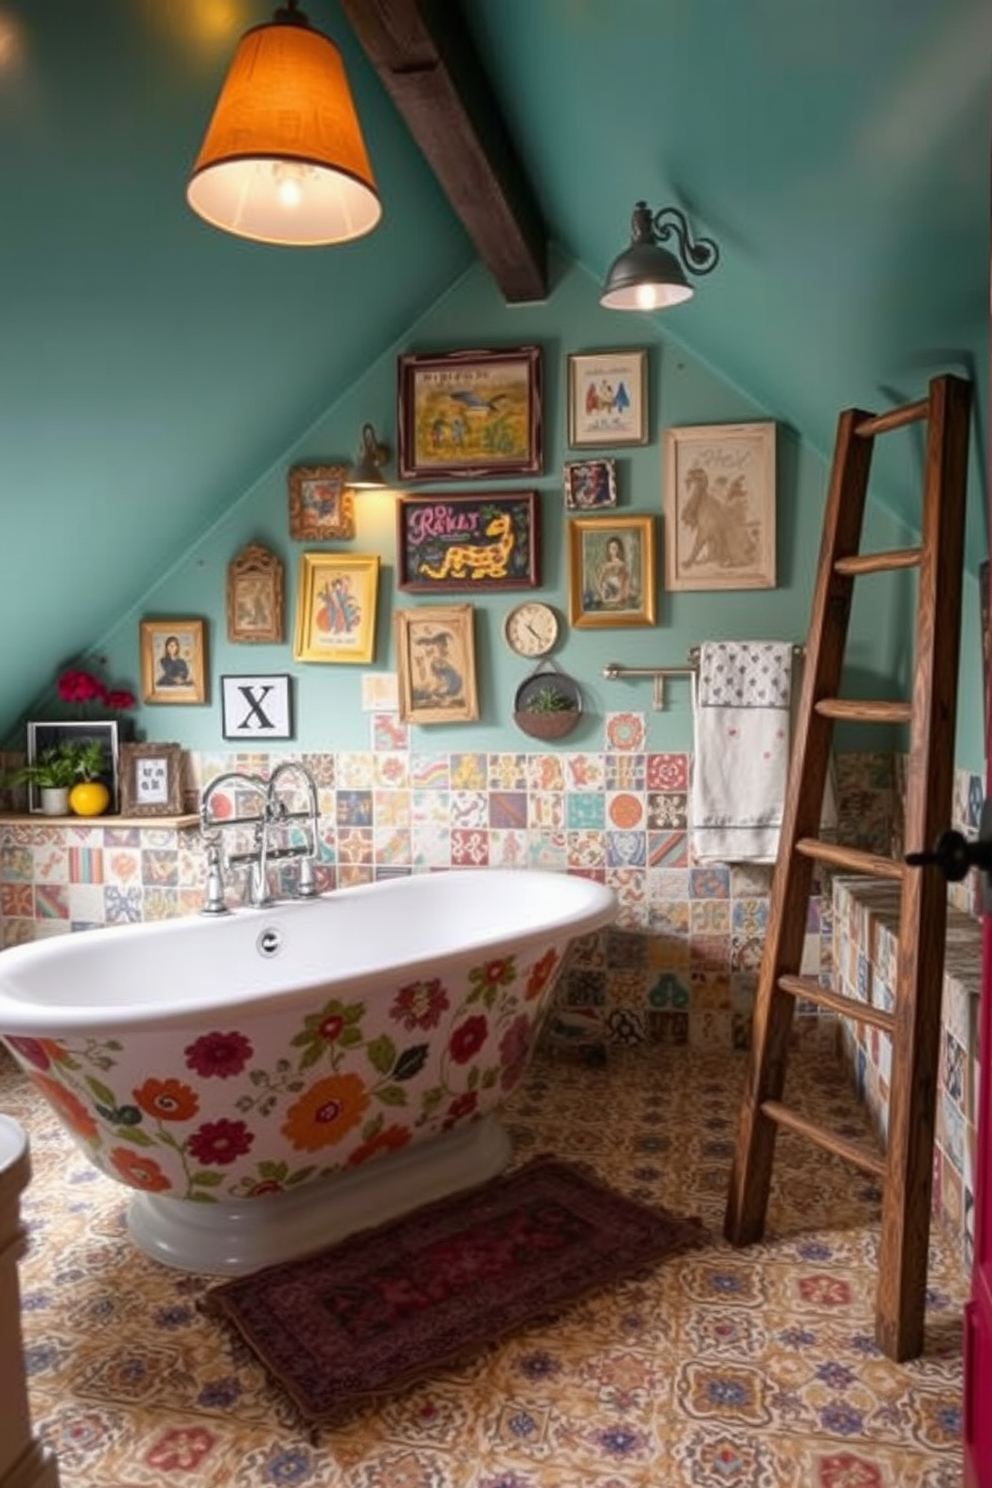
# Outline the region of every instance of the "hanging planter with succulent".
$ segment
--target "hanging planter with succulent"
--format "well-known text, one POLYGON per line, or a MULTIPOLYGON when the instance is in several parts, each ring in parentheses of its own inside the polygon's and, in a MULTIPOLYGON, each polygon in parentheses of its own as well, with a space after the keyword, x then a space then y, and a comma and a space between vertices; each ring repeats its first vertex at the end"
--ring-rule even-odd
POLYGON ((536 668, 517 690, 513 718, 518 727, 528 735, 545 740, 561 738, 571 732, 580 720, 582 708, 581 693, 577 683, 549 659, 536 668))

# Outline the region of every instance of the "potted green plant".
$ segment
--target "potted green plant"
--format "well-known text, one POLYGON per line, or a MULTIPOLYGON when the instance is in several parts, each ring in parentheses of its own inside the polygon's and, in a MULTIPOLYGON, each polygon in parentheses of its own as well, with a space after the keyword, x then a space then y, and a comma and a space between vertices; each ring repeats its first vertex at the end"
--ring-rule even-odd
POLYGON ((533 737, 549 740, 563 737, 577 725, 581 712, 581 695, 576 682, 558 669, 549 667, 537 669, 518 689, 515 701, 514 722, 526 733, 533 737))
POLYGON ((97 740, 75 740, 67 739, 41 750, 33 761, 26 762, 5 773, 1 782, 7 786, 32 785, 39 791, 42 813, 52 815, 64 815, 70 810, 70 796, 81 784, 90 783, 99 790, 101 805, 89 810, 73 807, 81 814, 99 814, 109 802, 109 793, 99 780, 106 767, 105 747, 97 740))

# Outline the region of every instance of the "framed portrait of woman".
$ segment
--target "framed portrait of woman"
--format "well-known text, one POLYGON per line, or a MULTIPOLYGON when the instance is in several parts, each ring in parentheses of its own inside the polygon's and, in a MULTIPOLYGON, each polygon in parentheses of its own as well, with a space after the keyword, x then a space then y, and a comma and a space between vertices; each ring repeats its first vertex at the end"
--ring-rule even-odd
POLYGON ((205 620, 164 619, 140 621, 141 686, 143 702, 157 704, 203 704, 206 700, 205 620))
POLYGON ((655 624, 655 574, 654 519, 648 516, 577 517, 569 520, 569 619, 572 626, 596 628, 645 626, 655 624))

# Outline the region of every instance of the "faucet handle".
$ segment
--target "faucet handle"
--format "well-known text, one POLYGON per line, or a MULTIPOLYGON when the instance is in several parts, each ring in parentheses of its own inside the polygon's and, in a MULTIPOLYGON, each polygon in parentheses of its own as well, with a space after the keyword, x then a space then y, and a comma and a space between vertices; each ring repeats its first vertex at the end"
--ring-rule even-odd
POLYGON ((317 896, 317 887, 315 877, 314 861, 311 855, 302 856, 299 862, 299 871, 297 891, 300 897, 308 898, 317 896))

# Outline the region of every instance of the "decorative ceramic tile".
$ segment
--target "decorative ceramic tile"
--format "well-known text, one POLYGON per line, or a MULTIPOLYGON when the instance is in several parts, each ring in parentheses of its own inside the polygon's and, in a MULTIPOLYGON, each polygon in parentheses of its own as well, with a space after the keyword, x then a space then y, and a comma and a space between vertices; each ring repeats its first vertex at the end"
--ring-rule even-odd
POLYGON ((376 827, 408 827, 411 819, 411 803, 410 792, 404 789, 389 790, 385 789, 377 789, 373 794, 373 819, 376 827))
POLYGON ((527 760, 526 755, 518 753, 509 754, 495 753, 488 757, 488 788, 495 792, 514 792, 526 790, 528 781, 527 760))
POLYGON ((411 756, 410 765, 410 782, 416 791, 446 791, 450 784, 449 756, 445 755, 418 755, 411 756))
POLYGON ((607 790, 644 792, 646 783, 645 755, 639 754, 607 754, 605 758, 605 785, 607 790))
POLYGON ((689 755, 682 753, 649 753, 646 757, 646 784, 648 790, 669 793, 687 793, 689 784, 689 755))
POLYGON ((375 787, 387 790, 402 790, 407 788, 409 783, 409 758, 407 754, 393 750, 384 750, 373 755, 373 776, 375 787))
POLYGON ((526 866, 528 853, 528 833, 524 830, 491 828, 489 834, 489 865, 495 867, 518 868, 526 866))
POLYGON ((456 827, 451 830, 451 867, 483 867, 489 863, 489 836, 488 829, 476 829, 456 827))
POLYGON ((601 791, 604 787, 605 777, 603 755, 595 753, 571 753, 565 755, 564 760, 566 779, 566 791, 601 791))
POLYGON ((645 714, 630 712, 607 712, 604 721, 604 732, 607 749, 617 752, 633 753, 643 750, 646 733, 645 714))
POLYGON ((454 754, 450 755, 450 778, 452 790, 461 791, 484 791, 488 784, 488 756, 484 754, 454 754))
POLYGON ((375 712, 370 715, 370 746, 373 752, 384 751, 404 751, 409 748, 409 727, 396 713, 384 712, 375 712))
POLYGON ((512 789, 494 790, 489 792, 489 825, 493 828, 504 828, 526 830, 528 822, 528 798, 525 791, 512 789))
MULTIPOLYGON (((560 830, 565 823, 565 795, 560 791, 532 791, 528 797, 528 826, 541 830, 560 830)), ((590 800, 602 800, 596 797, 583 797, 577 799, 590 800)))
POLYGON ((450 802, 450 822, 453 830, 486 829, 489 823, 489 794, 483 790, 474 791, 465 789, 451 791, 450 802))
POLYGON ((558 755, 548 754, 534 754, 526 756, 526 766, 528 786, 532 791, 563 791, 565 787, 565 773, 562 761, 558 755))

